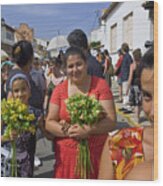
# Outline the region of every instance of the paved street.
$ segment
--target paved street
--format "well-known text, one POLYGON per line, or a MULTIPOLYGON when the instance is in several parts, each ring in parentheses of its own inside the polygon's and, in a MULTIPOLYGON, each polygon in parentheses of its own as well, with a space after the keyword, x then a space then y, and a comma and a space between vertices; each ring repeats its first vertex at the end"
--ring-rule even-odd
POLYGON ((43 178, 51 178, 53 174, 53 167, 55 162, 54 161, 54 152, 52 152, 52 142, 47 140, 48 139, 43 138, 41 139, 37 142, 36 153, 36 155, 41 159, 42 163, 42 165, 41 166, 36 168, 35 166, 34 177, 38 178, 36 177, 43 178))
MULTIPOLYGON (((51 178, 53 174, 54 158, 54 153, 52 150, 52 142, 49 141, 44 138, 42 138, 37 142, 36 155, 41 159, 42 163, 42 165, 36 168, 35 169, 34 173, 34 177, 45 178, 51 178)), ((136 117, 134 113, 132 114, 124 115, 123 113, 119 112, 117 112, 117 129, 123 128, 126 127, 133 127, 137 125, 136 121, 136 117)), ((116 106, 116 110, 121 107, 121 103, 117 103, 118 95, 117 83, 113 80, 113 85, 112 89, 115 101, 116 106)), ((142 116, 142 120, 141 125, 147 125, 148 123, 145 118, 142 111, 141 116, 142 116)))

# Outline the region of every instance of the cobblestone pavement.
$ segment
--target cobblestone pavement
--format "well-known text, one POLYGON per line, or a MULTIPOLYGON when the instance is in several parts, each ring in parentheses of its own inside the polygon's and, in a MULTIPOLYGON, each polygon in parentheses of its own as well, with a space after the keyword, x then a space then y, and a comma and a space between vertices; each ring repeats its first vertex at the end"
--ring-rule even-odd
MULTIPOLYGON (((53 169, 55 161, 54 157, 54 153, 52 149, 52 142, 44 138, 43 138, 37 141, 36 153, 36 156, 39 157, 42 162, 42 165, 36 168, 35 166, 34 177, 39 178, 52 178, 53 174, 53 169)), ((126 115, 121 112, 118 111, 118 108, 121 108, 122 104, 121 103, 117 103, 118 97, 118 90, 117 83, 113 80, 112 90, 115 102, 117 113, 117 129, 123 128, 126 127, 132 127, 137 126, 136 117, 136 116, 134 113, 126 115)), ((140 125, 142 125, 143 126, 148 124, 148 123, 144 116, 143 111, 141 114, 141 118, 142 120, 140 125)))

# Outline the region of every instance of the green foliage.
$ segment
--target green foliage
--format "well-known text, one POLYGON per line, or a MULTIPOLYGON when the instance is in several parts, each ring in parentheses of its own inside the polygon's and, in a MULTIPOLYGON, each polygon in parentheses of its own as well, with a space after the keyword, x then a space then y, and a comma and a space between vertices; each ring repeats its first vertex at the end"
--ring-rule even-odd
POLYGON ((102 111, 102 107, 98 101, 93 96, 91 97, 79 94, 77 94, 69 98, 66 102, 67 109, 70 115, 71 119, 71 123, 74 124, 78 123, 79 124, 82 126, 84 124, 90 125, 90 126, 97 122, 99 118, 99 116, 102 111))
MULTIPOLYGON (((7 100, 3 99, 1 105, 1 112, 2 122, 7 126, 4 133, 3 137, 9 139, 12 132, 13 131, 14 131, 18 134, 16 135, 22 134, 22 133, 27 131, 33 133, 35 133, 35 127, 31 125, 31 120, 32 122, 35 118, 36 117, 32 114, 29 114, 28 109, 29 108, 18 99, 9 99, 7 100)), ((12 151, 11 168, 11 176, 13 177, 17 177, 17 169, 16 150, 16 143, 13 139, 11 142, 12 151)))
POLYGON ((1 114, 2 120, 5 125, 7 125, 4 135, 4 137, 8 138, 12 130, 16 131, 18 135, 26 131, 33 133, 35 132, 35 130, 34 126, 31 125, 31 120, 32 122, 35 118, 36 117, 32 114, 29 114, 28 109, 29 108, 18 99, 10 99, 6 100, 2 100, 1 107, 1 114))
POLYGON ((90 45, 91 48, 97 48, 101 46, 101 42, 99 41, 95 42, 91 42, 90 45))

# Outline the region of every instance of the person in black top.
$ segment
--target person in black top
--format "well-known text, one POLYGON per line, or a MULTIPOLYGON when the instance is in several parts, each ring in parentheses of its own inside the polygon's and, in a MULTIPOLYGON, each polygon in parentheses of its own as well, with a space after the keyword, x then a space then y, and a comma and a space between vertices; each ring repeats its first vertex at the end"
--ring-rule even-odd
MULTIPOLYGON (((46 81, 43 71, 41 67, 40 62, 38 58, 35 58, 33 61, 33 65, 31 71, 30 70, 30 75, 35 84, 39 90, 40 95, 41 99, 41 103, 43 104, 45 98, 46 88, 46 81)), ((43 105, 41 105, 41 110, 43 109, 43 105)))
POLYGON ((129 53, 129 47, 127 43, 123 43, 121 47, 121 49, 123 53, 123 58, 121 68, 121 74, 122 86, 123 102, 123 106, 122 111, 126 111, 127 113, 131 112, 131 109, 129 105, 129 96, 125 93, 127 93, 128 82, 130 70, 130 66, 133 62, 131 55, 129 53))
POLYGON ((80 29, 76 29, 74 30, 68 35, 67 39, 70 46, 72 46, 81 48, 84 52, 86 56, 87 60, 88 68, 88 74, 93 76, 97 76, 103 78, 104 78, 103 75, 103 70, 102 65, 100 65, 94 56, 92 56, 89 50, 87 37, 85 33, 80 29))
POLYGON ((130 105, 135 107, 135 111, 136 113, 138 124, 140 121, 141 104, 141 97, 140 86, 139 69, 140 64, 142 56, 141 51, 142 50, 138 48, 133 51, 133 62, 130 66, 130 72, 128 81, 128 85, 126 95, 129 95, 129 101, 130 105))

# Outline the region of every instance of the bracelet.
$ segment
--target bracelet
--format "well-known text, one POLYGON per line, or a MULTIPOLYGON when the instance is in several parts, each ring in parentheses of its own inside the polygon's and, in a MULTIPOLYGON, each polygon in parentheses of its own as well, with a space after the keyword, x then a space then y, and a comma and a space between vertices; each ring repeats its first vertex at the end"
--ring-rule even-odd
POLYGON ((105 111, 102 111, 99 115, 99 120, 101 120, 105 118, 106 118, 107 115, 105 111))
POLYGON ((63 131, 64 135, 67 135, 68 131, 71 126, 71 125, 67 123, 67 122, 62 120, 60 123, 62 127, 61 130, 63 131))
POLYGON ((70 127, 70 125, 66 125, 68 126, 64 126, 62 129, 64 134, 67 135, 68 133, 68 131, 70 127))

